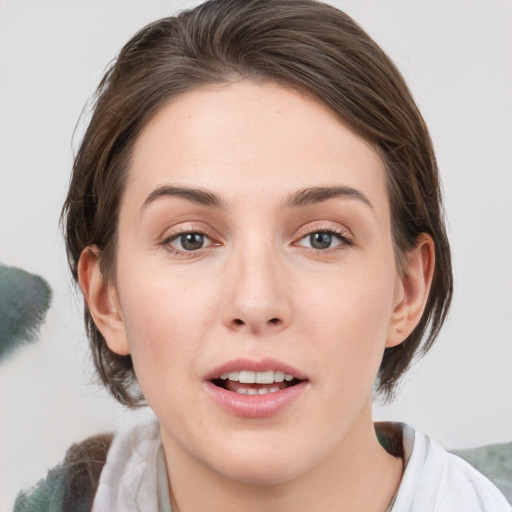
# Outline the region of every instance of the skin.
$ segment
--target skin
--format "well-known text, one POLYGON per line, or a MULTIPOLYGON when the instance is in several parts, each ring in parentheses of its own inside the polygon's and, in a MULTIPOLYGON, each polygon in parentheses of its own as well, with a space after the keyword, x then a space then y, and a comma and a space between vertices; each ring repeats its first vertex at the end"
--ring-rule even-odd
POLYGON ((99 269, 97 247, 83 252, 79 267, 80 283, 92 315, 113 352, 132 355, 139 384, 160 422, 169 475, 173 510, 184 512, 218 510, 311 510, 349 510, 384 511, 392 498, 401 478, 402 461, 386 453, 377 442, 371 417, 372 388, 385 347, 401 344, 418 322, 427 299, 434 263, 432 239, 421 235, 416 248, 406 255, 407 267, 399 272, 395 261, 384 166, 376 150, 346 126, 320 102, 278 85, 241 82, 187 92, 165 105, 145 127, 135 145, 119 217, 119 243, 114 282, 104 280, 99 269), (205 374, 239 356, 259 361, 270 356, 303 372, 308 382, 299 398, 270 418, 240 418, 220 408, 205 389, 205 374), (359 196, 342 195, 296 207, 286 202, 302 188, 336 186, 358 191, 359 196), (161 186, 184 187, 205 190, 221 198, 222 209, 168 194, 147 200, 161 186), (203 248, 185 251, 177 234, 205 233, 203 248), (311 233, 335 231, 329 248, 311 248, 311 233))

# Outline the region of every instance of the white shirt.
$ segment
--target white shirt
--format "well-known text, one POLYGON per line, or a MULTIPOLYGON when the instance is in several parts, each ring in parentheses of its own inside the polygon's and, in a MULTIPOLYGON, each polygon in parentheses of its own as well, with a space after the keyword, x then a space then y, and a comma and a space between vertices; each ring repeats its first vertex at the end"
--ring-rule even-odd
POLYGON ((486 478, 464 460, 446 451, 436 442, 427 436, 414 430, 409 426, 401 424, 394 424, 396 428, 402 430, 402 440, 404 451, 405 470, 398 490, 391 508, 391 512, 508 512, 512 510, 511 506, 497 488, 486 478))
MULTIPOLYGON (((512 508, 497 488, 487 479, 462 459, 445 451, 439 444, 422 434, 403 424, 390 425, 402 438, 405 468, 403 478, 389 512, 511 512, 512 508)), ((100 480, 93 506, 92 512, 171 512, 164 455, 157 419, 121 432, 114 437, 100 480)))

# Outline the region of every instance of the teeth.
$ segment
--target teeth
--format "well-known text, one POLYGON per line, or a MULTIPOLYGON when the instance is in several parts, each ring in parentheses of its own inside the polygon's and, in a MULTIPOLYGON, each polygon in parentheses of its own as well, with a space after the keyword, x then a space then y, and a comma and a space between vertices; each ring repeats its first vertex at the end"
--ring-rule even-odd
POLYGON ((256 380, 256 383, 263 384, 270 384, 274 382, 274 372, 272 371, 268 371, 264 372, 257 372, 255 376, 256 380))
POLYGON ((275 372, 274 373, 274 382, 283 382, 285 378, 285 374, 282 372, 277 371, 275 372))
POLYGON ((228 372, 224 373, 220 376, 221 380, 225 380, 236 381, 241 383, 250 384, 258 383, 259 384, 269 384, 282 382, 285 380, 288 382, 293 380, 295 376, 278 371, 273 371, 257 372, 244 370, 239 372, 228 372))
POLYGON ((239 379, 238 379, 240 383, 245 383, 247 384, 256 382, 256 372, 250 371, 241 371, 239 374, 239 379))
POLYGON ((236 393, 247 395, 261 395, 269 393, 274 393, 280 390, 281 389, 277 386, 273 386, 269 388, 261 388, 257 389, 253 388, 242 388, 236 391, 236 393))

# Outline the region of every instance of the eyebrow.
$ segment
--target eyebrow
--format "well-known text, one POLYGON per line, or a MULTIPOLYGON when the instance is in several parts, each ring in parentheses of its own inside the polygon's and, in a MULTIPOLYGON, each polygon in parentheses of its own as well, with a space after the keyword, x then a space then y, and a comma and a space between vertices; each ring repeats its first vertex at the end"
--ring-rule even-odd
MULTIPOLYGON (((289 196, 284 203, 285 207, 290 207, 295 208, 325 201, 332 198, 343 197, 353 198, 362 202, 372 208, 372 204, 364 194, 358 190, 347 186, 331 186, 327 187, 310 187, 301 189, 289 196)), ((228 209, 227 203, 217 195, 211 192, 202 189, 176 186, 161 186, 151 192, 142 205, 141 211, 150 204, 164 197, 179 197, 194 203, 216 209, 224 210, 228 209)))
POLYGON ((288 207, 299 207, 325 201, 332 198, 343 197, 353 198, 365 204, 371 208, 374 208, 368 198, 360 191, 351 187, 345 186, 330 186, 328 187, 312 187, 301 189, 290 196, 287 200, 285 204, 288 207))
POLYGON ((217 209, 227 209, 226 203, 218 196, 210 192, 201 189, 195 188, 172 186, 161 186, 151 192, 142 205, 141 210, 145 208, 150 204, 163 197, 180 197, 197 204, 217 209))

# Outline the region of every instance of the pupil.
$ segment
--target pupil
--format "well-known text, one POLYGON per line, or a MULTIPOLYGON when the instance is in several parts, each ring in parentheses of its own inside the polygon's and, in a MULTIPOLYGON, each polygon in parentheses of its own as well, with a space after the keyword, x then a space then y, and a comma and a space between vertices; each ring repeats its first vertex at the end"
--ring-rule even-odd
POLYGON ((204 240, 204 236, 199 233, 186 233, 188 234, 181 235, 180 239, 182 247, 186 250, 195 250, 199 249, 203 246, 204 240))
POLYGON ((330 247, 332 240, 332 236, 330 233, 322 232, 318 232, 310 235, 310 242, 312 247, 318 249, 326 249, 330 247))

